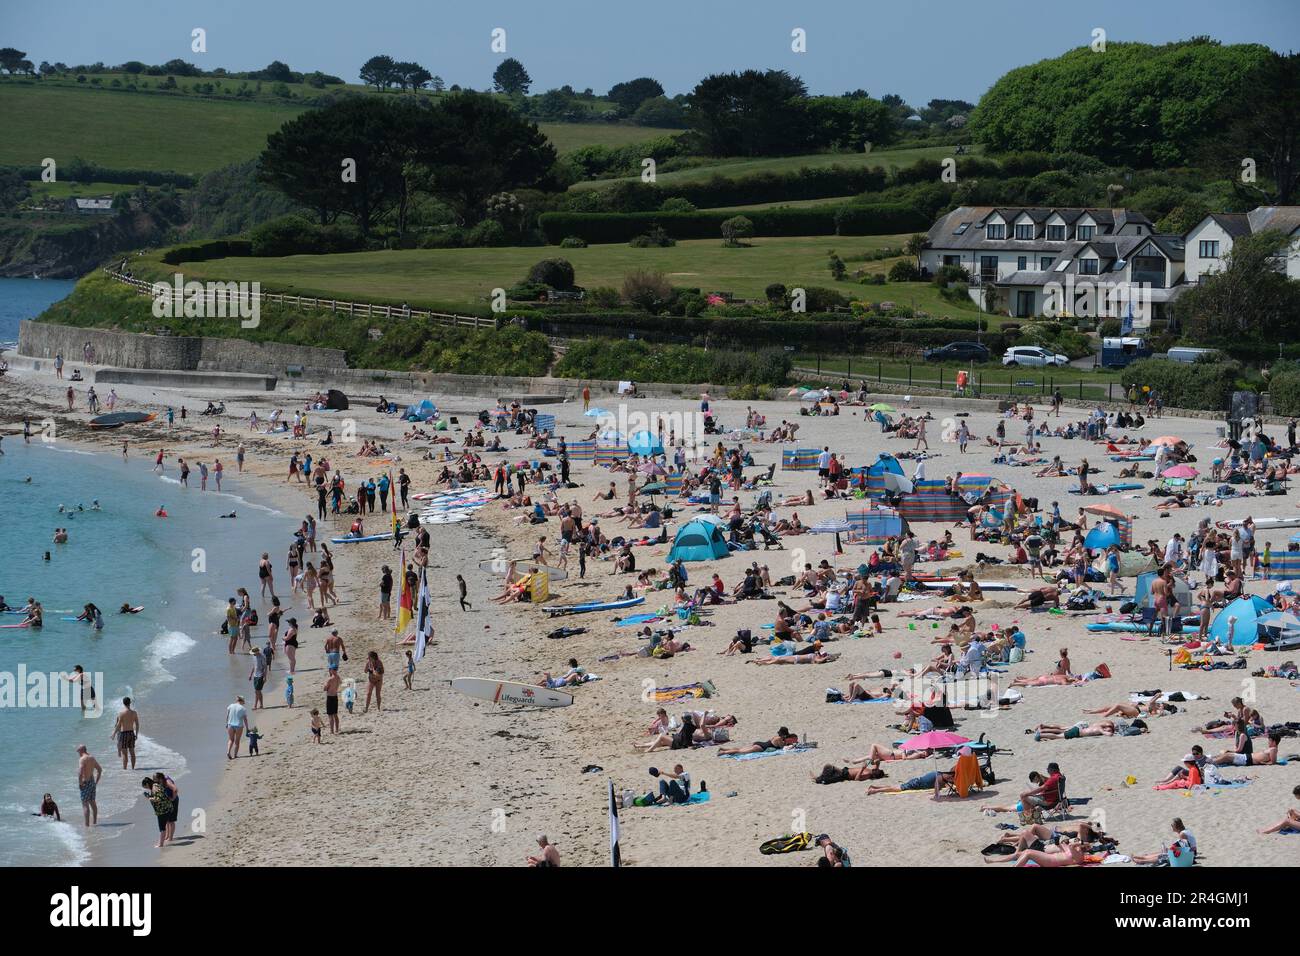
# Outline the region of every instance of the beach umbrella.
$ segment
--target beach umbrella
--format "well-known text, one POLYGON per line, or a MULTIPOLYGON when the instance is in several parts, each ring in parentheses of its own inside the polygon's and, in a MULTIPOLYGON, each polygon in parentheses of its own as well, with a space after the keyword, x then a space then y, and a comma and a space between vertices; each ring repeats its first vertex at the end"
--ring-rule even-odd
POLYGON ((596 417, 609 416, 611 413, 599 407, 593 407, 583 413, 585 417, 596 417))
POLYGON ((1176 436, 1166 436, 1158 437, 1151 442, 1151 445, 1165 445, 1171 447, 1183 443, 1182 439, 1176 436))
POLYGON ((912 480, 903 475, 885 471, 881 477, 885 490, 898 493, 909 494, 914 491, 914 486, 912 480))
POLYGON ((1260 615, 1257 620, 1258 626, 1274 629, 1292 631, 1300 631, 1300 619, 1293 612, 1276 611, 1260 615))
POLYGON ((850 532, 853 528, 846 519, 826 519, 808 528, 811 533, 826 534, 834 534, 836 553, 842 553, 840 534, 850 532))
POLYGON ((666 490, 667 485, 661 482, 648 483, 639 489, 639 493, 647 493, 652 495, 662 493, 666 490))
POLYGON ((893 412, 897 410, 894 407, 886 403, 876 403, 868 406, 868 410, 872 411, 889 412, 893 412))
POLYGON ((947 731, 931 731, 912 738, 904 742, 899 749, 908 750, 931 750, 955 747, 970 742, 969 738, 947 731))
POLYGON ((638 471, 643 474, 650 475, 666 475, 667 473, 665 468, 657 462, 649 460, 639 466, 638 471))
POLYGON ((810 401, 815 402, 820 401, 827 396, 827 393, 819 390, 810 390, 802 394, 801 401, 810 401))
POLYGON ((1105 504, 1088 505, 1081 509, 1086 513, 1104 517, 1112 517, 1118 519, 1122 519, 1127 516, 1116 507, 1105 504))
POLYGON ((798 386, 789 390, 787 394, 789 396, 797 396, 807 392, 810 390, 808 386, 798 386))
POLYGON ((1094 550, 1103 550, 1120 543, 1119 532, 1115 525, 1110 522, 1103 522, 1090 529, 1083 543, 1086 548, 1094 550))
POLYGON ((1162 478, 1185 479, 1193 479, 1199 476, 1199 472, 1194 467, 1184 464, 1179 464, 1166 469, 1162 474, 1162 478))

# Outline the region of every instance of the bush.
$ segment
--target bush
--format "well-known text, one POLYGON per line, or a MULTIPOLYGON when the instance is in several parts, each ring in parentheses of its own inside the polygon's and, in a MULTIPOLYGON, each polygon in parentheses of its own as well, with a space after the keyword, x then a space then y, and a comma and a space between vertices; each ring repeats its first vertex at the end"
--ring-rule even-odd
POLYGON ((653 344, 642 340, 618 340, 598 339, 572 343, 554 370, 556 377, 618 380, 631 379, 643 382, 675 382, 695 384, 709 383, 723 385, 785 385, 791 366, 791 358, 782 348, 743 352, 678 345, 653 344))
POLYGON ((1293 362, 1274 364, 1269 377, 1268 389, 1274 413, 1278 415, 1295 416, 1300 414, 1300 366, 1293 362))
POLYGON ((828 253, 828 268, 834 281, 841 281, 845 276, 847 270, 844 261, 832 250, 828 253))
POLYGON ((363 247, 363 240, 355 228, 343 225, 322 226, 295 215, 288 215, 271 220, 255 228, 250 235, 252 255, 258 257, 275 257, 302 254, 328 254, 354 251, 363 247))
POLYGON ((507 245, 509 240, 505 227, 498 221, 491 219, 485 219, 468 230, 465 236, 466 245, 472 247, 501 247, 507 245))
POLYGON ((765 297, 770 304, 777 305, 785 307, 787 303, 787 289, 785 285, 781 283, 771 283, 765 289, 765 297))
POLYGON ((1188 364, 1151 359, 1131 363, 1121 372, 1121 381, 1126 391, 1133 384, 1140 389, 1145 385, 1158 390, 1166 406, 1212 411, 1226 411, 1242 368, 1237 362, 1215 362, 1188 364))
POLYGON ((961 283, 970 283, 970 274, 964 267, 957 265, 944 265, 934 274, 932 279, 933 283, 942 287, 954 282, 961 283))
POLYGON ((595 307, 604 309, 617 308, 622 302, 620 291, 611 287, 601 286, 588 290, 587 299, 595 307))
POLYGON ((883 274, 877 273, 864 275, 859 279, 859 283, 865 285, 877 285, 882 286, 886 284, 886 278, 883 274))
MULTIPOLYGON (((611 243, 626 242, 658 225, 675 239, 699 239, 717 237, 724 221, 733 217, 724 212, 699 211, 687 213, 651 212, 625 213, 545 212, 538 217, 539 226, 547 242, 556 245, 565 237, 578 236, 591 243, 611 243)), ((754 236, 793 236, 816 235, 871 235, 907 232, 929 227, 929 223, 919 211, 907 205, 881 204, 846 206, 837 211, 821 208, 782 208, 751 211, 746 217, 754 224, 754 236)))
POLYGON ((696 211, 697 207, 689 200, 683 197, 678 196, 667 199, 659 207, 661 211, 668 212, 691 212, 696 211))
POLYGON ((549 258, 540 261, 533 265, 529 271, 526 282, 543 285, 558 290, 569 290, 574 289, 575 271, 571 263, 561 258, 549 258))
POLYGON ((736 216, 723 221, 719 227, 724 241, 724 245, 733 246, 741 244, 740 240, 753 237, 755 233, 755 227, 753 221, 745 216, 736 216))
POLYGON ((638 308, 651 313, 659 312, 670 304, 674 295, 673 290, 662 272, 647 270, 635 270, 624 278, 622 289, 622 296, 624 300, 638 308))
POLYGON ((585 248, 589 245, 585 240, 580 237, 574 236, 570 236, 561 241, 559 245, 562 248, 585 248))
POLYGON ((888 274, 888 282, 912 282, 921 280, 920 271, 914 262, 910 260, 899 260, 890 267, 888 274))
POLYGON ((175 247, 165 252, 161 257, 164 263, 170 265, 179 265, 186 262, 195 262, 223 258, 253 256, 252 243, 247 240, 213 240, 197 244, 175 247))
POLYGON ((654 225, 647 234, 635 236, 627 243, 634 248, 644 248, 671 247, 676 245, 676 239, 672 238, 660 225, 654 225))

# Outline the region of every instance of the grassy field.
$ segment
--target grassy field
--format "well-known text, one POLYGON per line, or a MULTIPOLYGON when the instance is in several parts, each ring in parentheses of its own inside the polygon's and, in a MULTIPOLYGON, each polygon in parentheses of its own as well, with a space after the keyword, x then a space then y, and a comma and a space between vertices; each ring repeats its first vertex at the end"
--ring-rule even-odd
MULTIPOLYGON (((47 156, 64 165, 76 157, 111 168, 171 171, 196 175, 259 155, 267 136, 305 108, 292 102, 222 100, 193 95, 134 92, 52 83, 26 85, 0 82, 0 117, 4 118, 0 147, 0 165, 36 166, 47 156)), ((539 125, 561 153, 592 144, 619 145, 672 134, 680 131, 619 125, 554 123, 539 125)))
MULTIPOLYGON (((1069 367, 1061 369, 1018 368, 1013 370, 1001 365, 999 355, 990 363, 963 366, 958 363, 936 363, 896 361, 871 356, 819 355, 814 351, 797 353, 794 357, 795 371, 792 377, 798 381, 800 370, 847 376, 856 384, 860 380, 903 386, 954 389, 957 369, 964 368, 972 372, 974 385, 989 395, 1027 395, 1050 394, 1058 387, 1066 398, 1099 400, 1120 397, 1120 372, 1069 367)), ((807 384, 815 384, 815 377, 809 375, 807 384)))
MULTIPOLYGON (((899 246, 905 235, 868 237, 830 237, 758 238, 748 248, 725 248, 719 240, 688 240, 668 248, 637 249, 621 244, 594 245, 587 248, 526 247, 383 251, 323 256, 298 256, 260 259, 232 258, 185 264, 186 277, 258 281, 268 290, 362 300, 393 301, 448 307, 483 303, 494 287, 506 288, 521 280, 535 261, 561 255, 573 263, 580 286, 620 286, 624 275, 638 268, 661 269, 675 286, 697 286, 707 291, 728 291, 745 298, 762 298, 767 284, 834 287, 850 298, 913 305, 937 315, 977 313, 942 300, 932 284, 916 283, 864 286, 851 282, 833 283, 826 267, 827 251, 834 247, 842 256, 899 246)), ((894 259, 850 264, 874 273, 886 271, 894 259)))
MULTIPOLYGON (((934 160, 953 156, 955 148, 951 146, 889 149, 863 153, 822 153, 753 159, 719 159, 707 165, 680 170, 659 173, 656 180, 660 185, 702 181, 718 173, 732 178, 761 172, 788 173, 804 167, 816 168, 830 166, 860 166, 890 169, 909 166, 923 159, 934 160)), ((601 187, 620 180, 592 180, 574 184, 571 189, 577 190, 601 187)), ((978 152, 980 147, 967 147, 968 152, 978 152)), ((626 181, 639 181, 639 177, 628 177, 626 181)))

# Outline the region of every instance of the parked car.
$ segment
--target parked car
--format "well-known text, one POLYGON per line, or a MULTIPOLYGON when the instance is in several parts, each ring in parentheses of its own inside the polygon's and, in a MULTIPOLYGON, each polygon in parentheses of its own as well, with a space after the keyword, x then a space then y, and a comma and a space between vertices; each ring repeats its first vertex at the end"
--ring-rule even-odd
POLYGON ((1069 364, 1069 357, 1061 354, 1055 354, 1048 350, 1037 346, 1019 346, 1008 349, 1002 357, 1002 364, 1006 366, 1064 366, 1069 364))
POLYGON ((953 342, 941 347, 931 349, 924 351, 924 360, 932 361, 988 362, 991 357, 990 350, 981 344, 973 342, 953 342))
POLYGON ((1216 349, 1188 347, 1175 347, 1169 349, 1166 358, 1171 361, 1187 364, 1193 364, 1200 360, 1218 357, 1221 353, 1216 349))

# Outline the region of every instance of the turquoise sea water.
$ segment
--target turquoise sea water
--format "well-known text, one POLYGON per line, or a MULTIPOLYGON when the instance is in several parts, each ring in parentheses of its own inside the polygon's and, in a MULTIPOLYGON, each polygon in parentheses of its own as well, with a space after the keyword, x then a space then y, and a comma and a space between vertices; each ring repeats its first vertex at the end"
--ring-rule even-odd
MULTIPOLYGON (((227 655, 224 639, 217 634, 225 601, 241 583, 256 595, 256 563, 263 549, 278 555, 294 527, 286 516, 238 497, 239 483, 232 470, 223 494, 181 488, 173 475, 155 475, 144 455, 126 462, 117 456, 10 438, 0 459, 0 494, 10 505, 0 519, 0 594, 14 607, 34 595, 45 607, 43 631, 0 628, 0 691, 8 678, 10 694, 0 707, 5 774, 0 778, 0 865, 85 863, 103 842, 128 833, 135 842, 151 839, 141 813, 130 828, 111 821, 92 835, 83 832, 75 775, 77 743, 85 743, 106 769, 98 794, 101 822, 136 806, 143 772, 161 769, 176 778, 193 758, 195 722, 212 723, 212 741, 203 740, 203 759, 219 755, 221 712, 247 676, 248 660, 227 655), (20 671, 45 676, 36 687, 63 685, 58 676, 78 664, 95 676, 104 715, 84 718, 76 698, 65 694, 64 706, 14 706, 41 703, 30 687, 13 692, 20 671), (109 735, 123 696, 131 696, 143 718, 136 773, 122 770, 109 735), (67 823, 57 824, 31 816, 45 791, 53 794, 67 823), (90 601, 104 610, 105 627, 99 633, 86 624, 66 621, 90 601), (123 602, 146 607, 139 615, 116 613, 123 602), (51 543, 57 527, 68 529, 68 544, 51 543), (76 511, 78 504, 90 509, 97 498, 103 510, 76 511), (160 504, 170 513, 166 520, 153 515, 160 504), (240 516, 233 520, 218 517, 233 510, 240 516)), ((0 623, 17 623, 21 617, 0 613, 0 623)))
POLYGON ((75 280, 40 280, 28 278, 0 278, 0 343, 17 341, 20 320, 33 318, 49 305, 63 298, 71 292, 75 284, 75 280))

